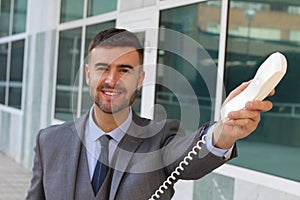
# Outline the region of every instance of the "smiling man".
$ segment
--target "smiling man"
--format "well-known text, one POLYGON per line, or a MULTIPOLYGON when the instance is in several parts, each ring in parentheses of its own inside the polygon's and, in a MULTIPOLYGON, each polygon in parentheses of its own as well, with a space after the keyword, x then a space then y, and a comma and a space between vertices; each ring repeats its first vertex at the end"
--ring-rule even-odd
MULTIPOLYGON (((40 131, 37 137, 34 162, 32 182, 26 199, 42 200, 40 199, 55 200, 59 199, 70 200, 76 199, 119 200, 127 199, 134 200, 149 199, 156 190, 176 168, 181 161, 199 140, 203 141, 199 155, 194 157, 192 162, 175 178, 182 179, 199 179, 237 155, 235 145, 236 141, 249 135, 257 126, 260 120, 260 113, 270 110, 273 104, 269 101, 252 101, 245 104, 245 109, 229 113, 227 122, 206 123, 191 135, 186 135, 181 123, 176 120, 165 120, 158 122, 139 117, 131 107, 137 91, 141 89, 145 74, 143 70, 143 48, 134 34, 126 30, 113 28, 98 33, 90 44, 88 62, 85 68, 86 76, 86 82, 89 87, 91 97, 94 103, 90 110, 80 118, 63 124, 49 127, 40 131)), ((171 199, 174 194, 174 190, 171 184, 160 196, 160 199, 171 199)), ((249 82, 241 85, 228 96, 226 102, 248 87, 249 82)))

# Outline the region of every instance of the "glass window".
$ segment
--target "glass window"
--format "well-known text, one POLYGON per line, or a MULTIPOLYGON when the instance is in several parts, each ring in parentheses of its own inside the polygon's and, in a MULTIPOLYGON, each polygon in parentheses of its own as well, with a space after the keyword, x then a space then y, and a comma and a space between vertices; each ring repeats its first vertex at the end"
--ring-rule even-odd
POLYGON ((0 30, 0 37, 11 35, 13 34, 25 32, 26 28, 27 5, 27 0, 13 0, 15 1, 8 0, 0 1, 0 16, 1 14, 0 21, 0 25, 1 23, 0 30), (11 18, 12 20, 12 25, 11 22, 11 18))
POLYGON ((112 0, 106 1, 108 0, 88 0, 88 16, 92 16, 105 13, 116 10, 117 4, 117 0, 112 0))
POLYGON ((66 22, 83 18, 83 14, 84 0, 61 0, 61 6, 60 17, 60 21, 61 23, 66 22))
POLYGON ((288 67, 287 74, 277 88, 275 96, 269 98, 275 103, 273 109, 269 112, 262 114, 262 120, 255 133, 243 140, 238 142, 239 152, 242 156, 231 161, 231 163, 244 167, 299 181, 300 177, 299 169, 300 163, 299 157, 300 151, 300 93, 299 89, 300 85, 299 75, 300 49, 299 35, 300 29, 300 2, 294 0, 292 5, 287 2, 274 0, 257 2, 232 0, 230 4, 230 8, 226 62, 225 77, 225 84, 227 93, 244 81, 251 79, 262 62, 272 53, 277 51, 281 52, 287 57, 288 63, 288 67))
POLYGON ((14 0, 14 4, 13 21, 13 34, 24 32, 25 32, 26 26, 27 7, 27 0, 14 0))
POLYGON ((0 22, 1 26, 0 27, 0 37, 6 36, 9 35, 10 18, 10 12, 11 4, 11 0, 7 0, 5 1, 1 1, 1 5, 0 3, 1 8, 0 13, 1 13, 0 22))
POLYGON ((216 63, 218 56, 218 50, 220 15, 220 9, 221 1, 217 1, 213 6, 208 3, 199 3, 161 11, 160 23, 160 27, 166 29, 161 29, 159 43, 157 76, 156 79, 156 104, 162 105, 166 111, 158 109, 155 112, 155 119, 164 118, 165 113, 167 118, 171 118, 180 119, 184 124, 187 130, 194 131, 205 122, 210 121, 212 117, 213 102, 215 93, 216 73, 216 63))
POLYGON ((15 41, 10 44, 0 44, 0 72, 1 72, 0 79, 0 103, 6 105, 17 108, 21 109, 22 89, 23 72, 24 58, 24 50, 25 40, 18 40, 20 41, 15 41), (7 63, 9 57, 10 55, 10 63, 7 63))
POLYGON ((70 29, 72 30, 61 31, 59 34, 59 47, 58 58, 57 79, 55 109, 55 118, 65 120, 72 119, 73 114, 72 105, 72 91, 75 81, 78 70, 80 66, 80 55, 82 35, 82 28, 70 29))
POLYGON ((8 48, 8 44, 0 44, 0 104, 5 104, 5 93, 6 89, 7 71, 7 64, 8 48))
POLYGON ((24 40, 19 40, 21 41, 12 42, 11 58, 10 71, 9 88, 8 105, 12 107, 21 108, 22 87, 22 83, 24 55, 24 40))

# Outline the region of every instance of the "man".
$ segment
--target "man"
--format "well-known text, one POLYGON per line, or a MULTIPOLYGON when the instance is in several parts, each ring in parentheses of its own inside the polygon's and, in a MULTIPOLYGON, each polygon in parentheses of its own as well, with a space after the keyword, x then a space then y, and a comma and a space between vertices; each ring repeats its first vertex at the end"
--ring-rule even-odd
MULTIPOLYGON (((192 135, 186 136, 180 123, 176 120, 165 120, 161 122, 156 122, 137 116, 130 106, 134 100, 136 92, 141 89, 144 77, 144 72, 142 67, 143 59, 143 49, 134 34, 122 29, 110 29, 97 34, 90 45, 88 63, 85 68, 86 74, 86 82, 90 89, 90 95, 94 103, 90 111, 80 118, 60 125, 50 127, 40 131, 37 137, 32 182, 26 199, 111 199, 127 199, 134 200, 149 199, 156 190, 172 173, 197 142, 201 140, 201 148, 185 168, 174 178, 187 179, 198 179, 207 174, 230 159, 236 156, 235 142, 239 139, 248 136, 257 126, 260 120, 260 113, 270 110, 272 106, 271 101, 252 101, 245 104, 245 109, 229 113, 227 122, 206 124, 192 135), (108 138, 108 158, 102 160, 98 163, 97 159, 107 153, 101 138, 108 138), (101 183, 94 186, 94 174, 96 174, 101 183), (105 168, 104 176, 98 172, 105 168), (104 167, 101 163, 106 164, 109 168, 104 167)), ((171 199, 174 193, 173 182, 163 192, 159 193, 160 199, 171 199)), ((250 82, 241 85, 229 95, 225 102, 240 93, 250 82)))

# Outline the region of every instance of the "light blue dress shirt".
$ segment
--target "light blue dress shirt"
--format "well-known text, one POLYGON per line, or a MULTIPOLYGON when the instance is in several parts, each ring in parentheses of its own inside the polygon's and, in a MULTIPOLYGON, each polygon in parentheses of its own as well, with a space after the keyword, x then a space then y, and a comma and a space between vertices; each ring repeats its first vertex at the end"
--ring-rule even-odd
POLYGON ((105 134, 110 135, 111 139, 112 138, 109 142, 109 159, 111 162, 113 154, 118 144, 124 136, 128 129, 131 123, 132 119, 132 111, 130 108, 130 112, 127 118, 119 127, 115 129, 110 132, 105 132, 99 127, 97 125, 94 120, 93 115, 93 108, 92 106, 89 113, 89 117, 86 125, 85 136, 85 142, 87 151, 87 158, 89 171, 90 179, 91 181, 97 161, 98 158, 100 154, 100 143, 98 139, 103 135, 105 134))

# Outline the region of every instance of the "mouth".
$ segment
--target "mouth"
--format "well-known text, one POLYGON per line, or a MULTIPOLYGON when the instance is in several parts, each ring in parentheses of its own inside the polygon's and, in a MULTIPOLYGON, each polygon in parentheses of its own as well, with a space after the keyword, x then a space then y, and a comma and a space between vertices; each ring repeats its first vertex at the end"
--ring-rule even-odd
POLYGON ((114 90, 101 90, 102 93, 107 96, 113 97, 121 95, 123 92, 124 91, 114 90))
POLYGON ((104 97, 109 100, 113 100, 112 99, 120 97, 121 95, 126 93, 126 89, 119 86, 111 87, 107 85, 103 85, 103 86, 98 88, 98 91, 101 92, 104 97))

